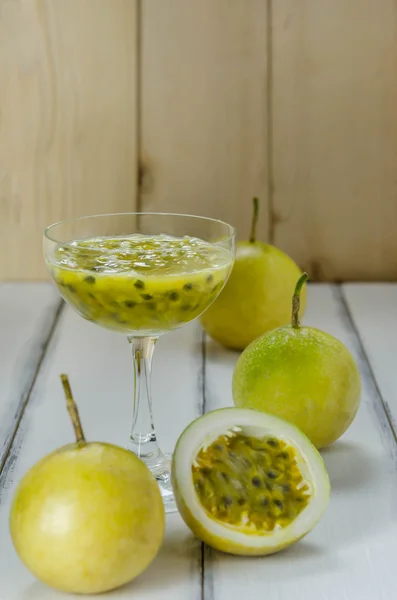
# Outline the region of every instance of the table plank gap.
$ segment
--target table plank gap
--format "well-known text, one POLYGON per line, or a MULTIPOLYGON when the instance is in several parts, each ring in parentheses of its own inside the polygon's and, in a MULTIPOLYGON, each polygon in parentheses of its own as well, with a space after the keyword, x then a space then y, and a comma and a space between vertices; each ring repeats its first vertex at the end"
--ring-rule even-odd
POLYGON ((36 284, 28 283, 3 283, 0 287, 0 327, 2 334, 0 341, 0 378, 1 392, 0 419, 0 474, 3 469, 8 455, 39 371, 49 343, 57 324, 63 303, 51 284, 41 283, 36 284))
MULTIPOLYGON (((63 596, 37 582, 21 564, 13 548, 8 529, 8 514, 16 484, 31 465, 52 450, 73 440, 73 431, 67 415, 59 374, 63 372, 68 374, 88 441, 97 440, 123 445, 127 443, 132 416, 133 372, 128 345, 124 338, 85 321, 66 306, 50 342, 6 464, 1 482, 0 505, 0 597, 9 600, 61 600, 63 596)), ((203 381, 202 333, 197 323, 182 328, 161 338, 157 344, 153 362, 153 378, 152 382, 155 423, 161 448, 165 451, 172 451, 177 438, 183 429, 201 413, 203 381)), ((177 595, 190 600, 202 600, 201 544, 189 531, 178 514, 167 515, 166 536, 158 556, 150 567, 130 585, 106 595, 113 599, 127 599, 133 595, 143 600, 174 600, 177 595)), ((103 596, 92 596, 99 599, 103 596)))
POLYGON ((343 285, 343 292, 357 327, 360 332, 361 339, 383 400, 385 408, 393 425, 394 431, 397 431, 396 421, 397 411, 397 380, 395 376, 397 349, 397 283, 361 284, 354 283, 343 285))
MULTIPOLYGON (((394 504, 397 491, 395 439, 381 403, 378 390, 359 340, 342 300, 341 292, 338 286, 312 283, 309 287, 308 306, 303 323, 326 331, 341 340, 351 351, 360 369, 363 385, 361 406, 351 427, 332 447, 322 452, 331 482, 331 499, 325 515, 309 535, 288 550, 275 555, 257 559, 236 557, 209 550, 205 553, 205 587, 204 600, 239 600, 246 595, 252 600, 262 600, 264 592, 268 600, 282 600, 287 597, 296 600, 337 600, 355 598, 362 600, 382 600, 393 597, 397 582, 397 573, 394 565, 397 552, 397 540, 394 532, 397 525, 397 511, 394 504), (378 515, 376 519, 368 518, 374 514, 378 515)), ((206 346, 206 411, 233 405, 231 385, 233 370, 240 353, 225 350, 207 337, 206 346)))
MULTIPOLYGON (((384 428, 388 426, 394 438, 394 441, 397 447, 397 433, 396 424, 394 420, 392 412, 388 403, 385 399, 378 381, 376 370, 376 362, 371 360, 367 351, 367 343, 370 343, 370 339, 366 344, 365 336, 366 326, 365 320, 356 317, 356 305, 348 300, 348 293, 346 293, 344 284, 340 289, 340 293, 341 301, 346 312, 346 314, 355 333, 364 364, 365 364, 376 391, 376 397, 373 398, 377 404, 375 408, 379 419, 384 428)), ((385 321, 382 328, 387 336, 388 327, 385 321)), ((388 319, 389 317, 392 323, 393 313, 387 313, 388 319)), ((397 314, 397 302, 396 304, 394 314, 397 314)), ((396 458, 396 467, 397 465, 397 448, 395 452, 396 458)), ((361 288, 360 284, 357 284, 357 289, 361 288)), ((377 286, 375 289, 379 289, 377 286)))

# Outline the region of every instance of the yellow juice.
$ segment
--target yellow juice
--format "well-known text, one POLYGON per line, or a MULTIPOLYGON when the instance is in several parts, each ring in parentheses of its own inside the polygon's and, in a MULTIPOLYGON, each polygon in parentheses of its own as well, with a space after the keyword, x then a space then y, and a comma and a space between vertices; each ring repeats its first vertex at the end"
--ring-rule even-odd
POLYGON ((232 265, 232 256, 230 251, 220 244, 211 244, 200 239, 187 236, 180 238, 167 235, 134 235, 114 238, 102 237, 79 240, 59 246, 49 264, 52 277, 65 300, 83 317, 109 329, 130 335, 159 334, 176 328, 198 317, 218 295, 228 276, 232 265))

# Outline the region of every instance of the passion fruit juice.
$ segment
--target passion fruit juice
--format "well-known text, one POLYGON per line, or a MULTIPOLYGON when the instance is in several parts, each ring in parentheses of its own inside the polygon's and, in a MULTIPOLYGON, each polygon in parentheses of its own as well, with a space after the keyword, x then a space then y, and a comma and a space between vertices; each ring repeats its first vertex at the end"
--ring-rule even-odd
POLYGON ((59 246, 49 264, 50 272, 64 299, 83 317, 109 329, 127 334, 156 334, 174 329, 198 317, 214 300, 224 285, 232 266, 232 254, 220 244, 211 244, 200 239, 187 236, 181 238, 165 235, 150 236, 139 234, 129 236, 113 238, 99 237, 80 240, 59 246))

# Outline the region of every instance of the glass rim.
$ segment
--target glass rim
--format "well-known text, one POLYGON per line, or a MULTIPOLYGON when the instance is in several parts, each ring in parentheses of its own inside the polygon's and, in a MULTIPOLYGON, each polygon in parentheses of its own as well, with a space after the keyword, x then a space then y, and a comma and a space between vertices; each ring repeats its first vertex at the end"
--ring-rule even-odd
POLYGON ((71 245, 74 240, 67 242, 63 242, 49 235, 50 231, 54 228, 61 225, 76 222, 103 217, 143 216, 176 217, 182 217, 216 223, 224 226, 232 232, 221 241, 217 242, 211 242, 211 244, 218 245, 223 244, 228 241, 232 241, 236 236, 236 228, 225 221, 215 218, 189 214, 180 213, 158 212, 135 212, 105 213, 89 215, 61 220, 51 224, 44 229, 44 237, 50 241, 57 244, 61 244, 66 246, 71 245))

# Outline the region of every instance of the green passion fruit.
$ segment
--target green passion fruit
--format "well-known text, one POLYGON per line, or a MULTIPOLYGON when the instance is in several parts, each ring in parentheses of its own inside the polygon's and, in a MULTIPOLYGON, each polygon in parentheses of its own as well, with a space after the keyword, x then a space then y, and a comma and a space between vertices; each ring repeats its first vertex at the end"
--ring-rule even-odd
POLYGON ((250 344, 238 358, 233 374, 232 389, 234 403, 237 407, 261 410, 292 422, 305 433, 318 449, 331 445, 348 429, 358 411, 361 393, 361 377, 356 363, 350 352, 339 340, 325 332, 309 326, 301 326, 298 319, 301 289, 308 277, 305 272, 297 282, 292 302, 292 315, 291 324, 266 333, 250 344))
POLYGON ((321 517, 328 503, 330 486, 328 476, 321 456, 305 435, 293 425, 272 415, 247 409, 227 408, 209 412, 189 425, 179 438, 173 457, 173 486, 177 504, 184 521, 196 536, 214 548, 231 554, 248 555, 263 555, 278 552, 299 540, 311 530, 321 517))

